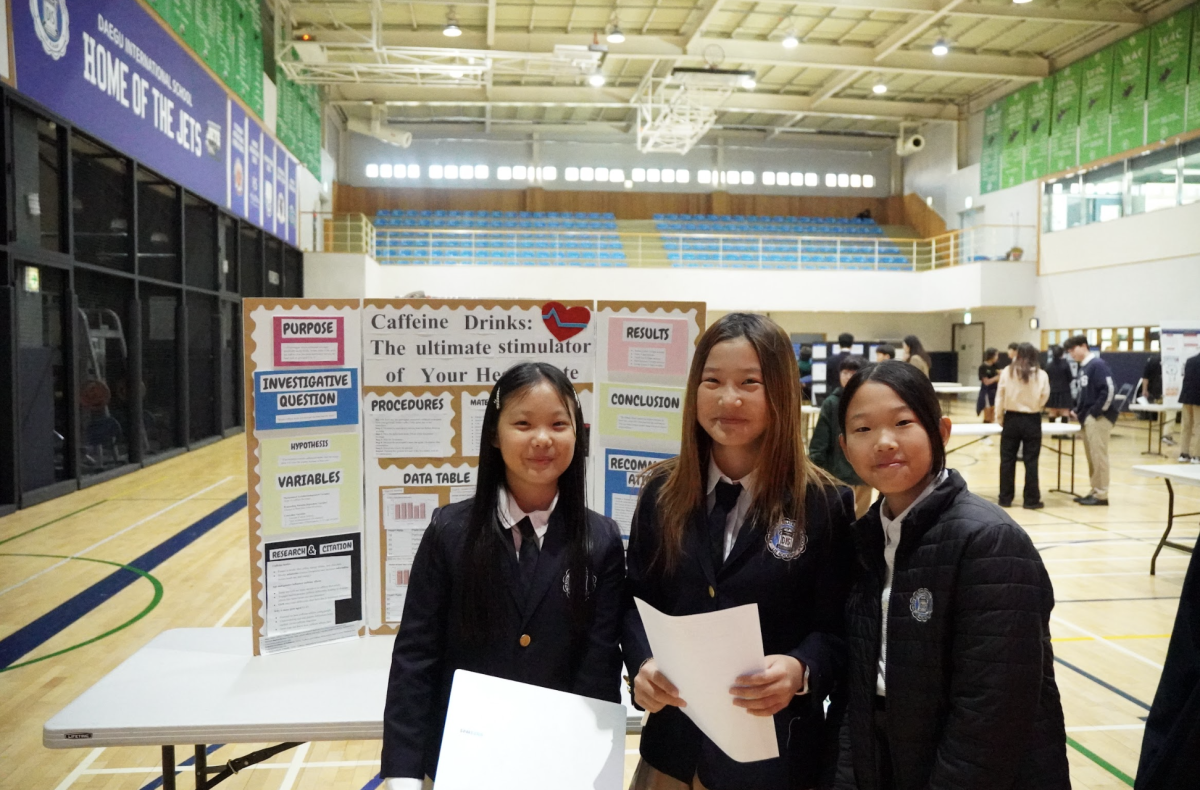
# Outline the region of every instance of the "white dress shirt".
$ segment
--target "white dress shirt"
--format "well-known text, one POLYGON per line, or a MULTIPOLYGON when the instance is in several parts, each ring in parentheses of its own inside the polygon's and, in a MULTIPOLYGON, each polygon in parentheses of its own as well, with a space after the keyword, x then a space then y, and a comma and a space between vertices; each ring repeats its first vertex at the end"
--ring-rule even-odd
POLYGON ((706 513, 710 513, 716 502, 716 487, 719 482, 723 482, 742 485, 742 489, 734 507, 727 516, 722 558, 728 558, 742 525, 752 505, 755 492, 755 475, 753 471, 738 480, 733 480, 722 472, 714 460, 710 458, 708 474, 706 505, 706 513))
POLYGON ((902 522, 915 506, 928 496, 948 475, 948 470, 943 470, 904 511, 893 518, 887 517, 888 507, 886 499, 880 505, 880 517, 885 540, 884 553, 886 568, 885 584, 882 593, 881 630, 880 650, 878 666, 876 693, 881 696, 886 696, 886 685, 885 678, 889 607, 894 571, 895 556, 901 536, 902 522))
MULTIPOLYGON (((536 540, 540 549, 548 528, 548 522, 558 500, 557 493, 548 509, 540 511, 524 512, 504 485, 499 490, 497 513, 501 526, 511 532, 516 552, 519 556, 522 539, 521 531, 512 528, 525 517, 529 518, 533 526, 536 540)), ((422 790, 425 786, 424 780, 415 778, 386 778, 385 790, 422 790)))

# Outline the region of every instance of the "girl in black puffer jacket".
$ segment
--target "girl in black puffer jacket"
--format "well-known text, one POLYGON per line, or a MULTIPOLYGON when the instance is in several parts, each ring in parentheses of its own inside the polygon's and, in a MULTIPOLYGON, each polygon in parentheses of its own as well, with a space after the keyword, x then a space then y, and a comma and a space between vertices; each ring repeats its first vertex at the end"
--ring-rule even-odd
POLYGON ((840 405, 843 450, 860 477, 884 495, 854 527, 858 555, 846 614, 850 661, 844 696, 836 706, 844 708, 834 786, 839 790, 1062 790, 1070 788, 1063 714, 1054 675, 1049 619, 1054 600, 1049 576, 1028 535, 1000 508, 970 493, 958 472, 946 469, 944 444, 951 431, 931 384, 919 371, 902 363, 886 362, 863 369, 847 384, 840 405))

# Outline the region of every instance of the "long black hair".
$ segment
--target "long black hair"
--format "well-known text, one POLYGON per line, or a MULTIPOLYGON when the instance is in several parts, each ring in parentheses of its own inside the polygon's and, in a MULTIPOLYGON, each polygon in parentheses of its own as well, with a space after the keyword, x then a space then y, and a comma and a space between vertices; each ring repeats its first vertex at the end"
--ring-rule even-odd
POLYGON ((910 356, 919 356, 925 361, 926 365, 932 367, 932 360, 919 338, 915 335, 910 334, 903 339, 903 343, 908 347, 910 356))
POLYGON ((920 371, 908 363, 890 360, 880 363, 870 364, 859 370, 847 384, 838 405, 841 430, 845 434, 848 409, 859 388, 871 380, 890 387, 913 413, 929 437, 932 453, 931 474, 938 475, 946 466, 945 444, 941 436, 940 425, 942 414, 940 403, 931 381, 920 371))
POLYGON ((524 362, 509 368, 495 384, 488 400, 483 421, 475 495, 467 526, 463 557, 464 571, 462 626, 467 639, 484 642, 494 635, 499 618, 499 602, 506 596, 499 558, 514 550, 510 533, 501 526, 497 515, 500 488, 506 485, 506 467, 498 443, 499 419, 505 406, 516 402, 535 385, 546 381, 553 387, 572 418, 576 435, 572 460, 558 480, 558 498, 552 519, 565 533, 568 551, 569 594, 573 632, 581 632, 586 622, 589 604, 588 593, 592 580, 588 565, 588 517, 586 503, 586 467, 587 443, 581 406, 571 382, 559 368, 541 362, 524 362))

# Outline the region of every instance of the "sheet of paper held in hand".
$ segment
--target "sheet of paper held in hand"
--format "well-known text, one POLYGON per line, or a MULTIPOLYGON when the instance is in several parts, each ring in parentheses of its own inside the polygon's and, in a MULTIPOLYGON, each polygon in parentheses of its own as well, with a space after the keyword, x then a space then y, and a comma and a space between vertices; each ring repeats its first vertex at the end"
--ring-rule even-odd
POLYGON ((627 712, 626 706, 461 670, 455 671, 438 766, 436 790, 623 790, 625 733, 627 712))
POLYGON ((766 667, 757 606, 751 604, 714 612, 676 617, 663 614, 640 599, 635 599, 657 667, 679 689, 679 696, 688 704, 682 709, 704 734, 735 761, 748 762, 779 757, 773 718, 756 716, 735 705, 730 690, 738 676, 763 671, 766 667))

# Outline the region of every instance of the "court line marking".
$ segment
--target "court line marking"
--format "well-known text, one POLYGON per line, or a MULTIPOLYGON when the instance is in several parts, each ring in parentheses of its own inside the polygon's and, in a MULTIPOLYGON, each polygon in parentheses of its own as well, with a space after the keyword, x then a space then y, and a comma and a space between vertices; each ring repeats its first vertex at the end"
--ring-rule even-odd
POLYGON ((1066 738, 1068 745, 1075 749, 1093 762, 1130 787, 1134 786, 1134 779, 1123 772, 1091 750, 1083 746, 1072 738, 1068 737, 1066 738))
MULTIPOLYGON (((69 558, 78 558, 130 531, 211 490, 235 478, 232 476, 228 476, 221 480, 199 491, 160 510, 84 549, 69 556, 69 558)), ((28 583, 66 564, 70 559, 65 559, 44 569, 11 586, 0 590, 0 596, 19 588, 28 583)))
MULTIPOLYGON (((1172 634, 1153 634, 1149 635, 1110 635, 1102 638, 1107 639, 1125 640, 1136 639, 1169 639, 1172 634)), ((1051 642, 1069 642, 1092 641, 1094 637, 1086 636, 1078 637, 1066 637, 1052 638, 1051 642)))
POLYGON ((1162 600, 1180 600, 1180 596, 1145 596, 1141 597, 1126 597, 1112 598, 1090 599, 1056 599, 1055 604, 1080 603, 1113 602, 1147 601, 1162 600))
POLYGON ((1147 711, 1151 709, 1150 705, 1141 700, 1079 667, 1064 660, 1058 656, 1054 656, 1055 663, 1060 664, 1077 673, 1115 694, 1147 711))
POLYGON ((1117 731, 1125 731, 1142 730, 1146 727, 1144 722, 1135 724, 1113 725, 1079 726, 1065 728, 1067 733, 1078 732, 1094 732, 1117 731))
MULTIPOLYGON (((138 774, 161 774, 161 767, 157 766, 145 767, 110 768, 91 769, 81 772, 85 775, 138 774)), ((303 763, 302 768, 378 767, 380 760, 347 761, 317 761, 303 763)), ((238 772, 256 770, 284 770, 291 767, 291 762, 278 762, 274 763, 262 763, 244 767, 238 772)), ((180 764, 177 768, 191 767, 180 764)))
POLYGON ((84 757, 76 767, 57 786, 56 790, 67 790, 89 769, 91 765, 100 755, 105 750, 102 748, 94 748, 84 757))
POLYGON ((218 621, 214 627, 219 628, 224 627, 229 620, 234 616, 249 602, 250 596, 250 591, 246 591, 243 595, 218 621))
POLYGON ((1052 623, 1057 623, 1072 629, 1102 643, 1119 652, 1157 669, 1161 672, 1164 668, 1162 664, 1157 663, 1135 652, 1117 644, 1104 637, 1075 624, 1052 615, 1050 619, 1052 623))
POLYGON ((96 507, 109 501, 108 499, 103 499, 74 511, 63 515, 51 520, 6 538, 0 540, 0 545, 7 543, 44 528, 96 507))
POLYGON ((296 751, 288 766, 288 770, 284 777, 280 786, 279 790, 291 790, 295 783, 303 766, 304 758, 307 754, 311 744, 306 742, 297 747, 296 751))

